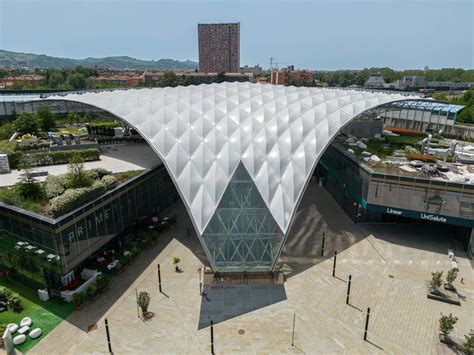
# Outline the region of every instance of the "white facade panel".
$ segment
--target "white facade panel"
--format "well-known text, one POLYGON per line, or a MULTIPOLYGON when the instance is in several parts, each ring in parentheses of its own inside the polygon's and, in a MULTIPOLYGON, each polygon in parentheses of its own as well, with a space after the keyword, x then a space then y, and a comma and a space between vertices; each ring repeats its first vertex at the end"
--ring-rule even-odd
POLYGON ((136 89, 94 93, 73 94, 62 97, 51 97, 51 99, 71 100, 99 107, 119 117, 138 130, 160 156, 182 195, 196 227, 201 235, 209 222, 239 162, 244 164, 269 209, 282 231, 286 234, 292 217, 308 180, 321 154, 340 129, 353 118, 368 109, 390 102, 407 99, 402 95, 332 89, 286 87, 246 83, 222 83, 217 84, 169 88, 136 89))

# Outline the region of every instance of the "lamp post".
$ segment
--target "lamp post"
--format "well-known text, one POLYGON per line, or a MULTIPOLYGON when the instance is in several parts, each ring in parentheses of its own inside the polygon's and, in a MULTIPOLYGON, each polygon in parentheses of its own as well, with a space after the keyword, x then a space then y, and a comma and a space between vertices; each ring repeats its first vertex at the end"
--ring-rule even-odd
POLYGON ((333 272, 332 276, 335 277, 336 264, 337 258, 337 249, 334 254, 333 270, 333 272))
POLYGON ((323 232, 322 242, 321 257, 325 256, 324 255, 324 251, 325 239, 325 232, 323 232))

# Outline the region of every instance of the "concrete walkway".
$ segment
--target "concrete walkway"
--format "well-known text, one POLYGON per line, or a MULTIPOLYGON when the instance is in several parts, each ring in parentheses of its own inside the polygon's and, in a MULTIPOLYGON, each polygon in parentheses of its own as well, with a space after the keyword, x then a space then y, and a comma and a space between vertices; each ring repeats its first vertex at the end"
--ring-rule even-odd
MULTIPOLYGON (((425 284, 433 270, 447 271, 451 266, 446 249, 451 246, 442 229, 425 225, 354 225, 325 191, 311 184, 304 198, 282 260, 288 273, 288 279, 285 284, 286 300, 226 320, 214 326, 215 350, 217 354, 342 353, 362 354, 384 352, 400 354, 421 354, 450 353, 436 340, 439 315, 451 313, 460 318, 453 333, 453 338, 460 338, 474 327, 472 312, 474 308, 474 280, 471 260, 466 259, 462 252, 456 251, 460 267, 460 275, 455 283, 462 297, 462 306, 450 305, 427 299, 425 284), (362 340, 367 307, 371 308, 368 341, 362 340), (346 305, 347 276, 353 277, 350 305, 346 305), (333 250, 338 250, 336 277, 332 277, 333 250), (326 249, 324 257, 320 257, 321 235, 326 232, 326 249), (296 320, 292 347, 293 316, 296 320), (464 277, 464 285, 458 281, 464 277)), ((198 329, 201 309, 198 269, 203 266, 205 256, 196 238, 186 238, 186 229, 191 225, 183 206, 179 205, 173 210, 178 216, 177 227, 161 237, 153 249, 144 251, 131 266, 115 278, 103 296, 70 316, 32 349, 31 354, 104 354, 108 352, 103 318, 109 319, 113 351, 117 354, 210 354, 210 328, 198 329), (141 320, 137 315, 135 288, 151 293, 150 309, 156 316, 148 321, 141 320), (156 264, 161 263, 164 295, 158 292, 156 264), (174 255, 181 257, 183 273, 175 273, 171 262, 174 255), (95 323, 98 329, 87 331, 95 323)))

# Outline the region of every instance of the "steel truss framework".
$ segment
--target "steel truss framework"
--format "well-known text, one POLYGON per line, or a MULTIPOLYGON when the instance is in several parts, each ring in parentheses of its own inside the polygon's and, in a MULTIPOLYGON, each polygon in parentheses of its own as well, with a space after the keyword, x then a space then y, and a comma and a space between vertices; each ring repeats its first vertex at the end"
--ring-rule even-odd
POLYGON ((320 157, 331 141, 346 124, 363 112, 387 103, 410 99, 403 95, 348 90, 288 87, 247 83, 227 83, 171 88, 141 89, 67 95, 47 99, 79 102, 98 107, 114 115, 138 131, 160 157, 174 182, 186 207, 212 267, 217 271, 272 270, 280 253, 302 195, 320 157))

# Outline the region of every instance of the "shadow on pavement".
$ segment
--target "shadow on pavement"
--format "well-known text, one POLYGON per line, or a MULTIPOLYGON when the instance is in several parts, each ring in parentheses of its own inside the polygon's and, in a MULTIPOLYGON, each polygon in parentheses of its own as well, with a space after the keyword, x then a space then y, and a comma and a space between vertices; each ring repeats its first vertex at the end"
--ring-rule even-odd
POLYGON ((216 324, 271 305, 286 300, 287 297, 284 285, 279 284, 277 285, 218 285, 210 287, 207 291, 207 298, 202 296, 198 329, 202 329, 209 326, 211 320, 216 324))
POLYGON ((87 333, 90 326, 95 325, 98 321, 130 287, 154 261, 157 257, 167 246, 171 241, 175 239, 192 251, 203 264, 207 265, 207 259, 199 241, 195 235, 191 237, 187 237, 187 228, 192 228, 191 222, 185 208, 182 203, 178 202, 163 214, 176 214, 178 222, 174 228, 167 232, 160 235, 156 243, 152 248, 143 250, 132 264, 127 267, 123 272, 114 276, 111 281, 105 293, 96 300, 87 302, 85 306, 80 310, 74 312, 64 320, 87 333))

